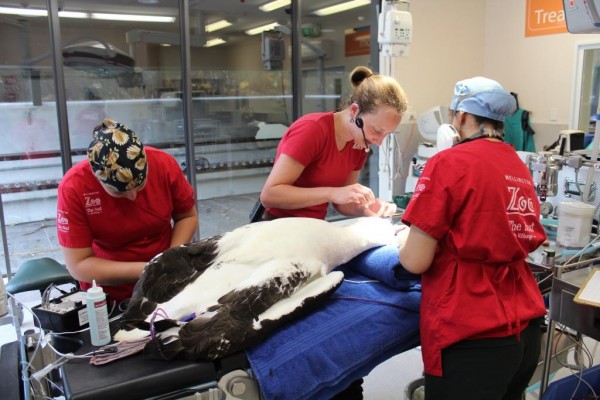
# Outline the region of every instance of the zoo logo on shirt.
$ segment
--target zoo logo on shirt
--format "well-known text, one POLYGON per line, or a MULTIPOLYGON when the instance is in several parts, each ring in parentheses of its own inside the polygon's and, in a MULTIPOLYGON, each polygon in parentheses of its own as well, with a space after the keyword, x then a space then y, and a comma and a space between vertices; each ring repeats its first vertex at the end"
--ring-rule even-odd
POLYGON ((421 176, 418 181, 411 199, 415 199, 419 197, 420 193, 424 191, 427 187, 427 183, 431 181, 430 177, 426 176, 421 176))
POLYGON ((528 198, 521 193, 521 188, 517 187, 509 186, 507 188, 511 195, 510 201, 507 210, 507 214, 518 214, 524 216, 536 216, 532 198, 528 198))
POLYGON ((68 213, 58 209, 57 213, 57 220, 56 218, 57 224, 57 229, 62 232, 68 233, 69 231, 69 221, 66 215, 64 215, 68 213))
POLYGON ((87 215, 94 215, 102 213, 102 210, 101 201, 100 197, 89 195, 84 195, 85 201, 85 207, 87 215))

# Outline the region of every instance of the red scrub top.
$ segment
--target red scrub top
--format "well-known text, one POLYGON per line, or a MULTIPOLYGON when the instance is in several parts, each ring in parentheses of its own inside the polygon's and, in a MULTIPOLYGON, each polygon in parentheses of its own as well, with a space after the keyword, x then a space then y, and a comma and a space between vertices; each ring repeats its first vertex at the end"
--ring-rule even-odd
MULTIPOLYGON (((366 153, 352 148, 351 141, 340 152, 336 143, 333 112, 306 114, 293 123, 286 132, 279 143, 275 163, 281 154, 285 154, 302 164, 305 168, 293 186, 306 188, 321 187, 342 187, 352 172, 361 170, 367 157, 366 153)), ((267 208, 268 213, 276 217, 306 217, 324 219, 327 213, 328 203, 293 210, 274 208, 267 208)))
MULTIPOLYGON (((57 207, 57 232, 60 245, 69 248, 84 248, 91 247, 95 256, 106 259, 118 261, 147 261, 170 247, 173 215, 186 212, 195 206, 195 195, 176 160, 170 154, 145 145, 148 168, 148 177, 143 190, 139 191, 134 201, 110 196, 103 188, 94 175, 87 159, 78 163, 67 172, 59 185, 57 207)), ((121 301, 130 297, 135 283, 102 287, 114 299, 121 301)), ((84 291, 92 285, 87 282, 79 282, 84 291)))
POLYGON ((432 265, 422 276, 421 336, 425 373, 436 376, 442 376, 441 350, 462 340, 517 335, 525 328, 530 319, 544 315, 546 310, 539 288, 525 260, 526 256, 542 244, 546 236, 539 219, 539 204, 530 172, 510 145, 482 139, 461 144, 437 154, 428 161, 403 218, 404 223, 415 225, 439 241, 432 265))

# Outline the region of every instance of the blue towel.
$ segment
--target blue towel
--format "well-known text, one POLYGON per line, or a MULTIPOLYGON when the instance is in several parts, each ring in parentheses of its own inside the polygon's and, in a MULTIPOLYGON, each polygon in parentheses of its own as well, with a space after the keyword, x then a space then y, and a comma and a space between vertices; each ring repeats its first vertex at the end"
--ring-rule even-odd
POLYGON ((420 289, 420 276, 410 273, 400 265, 398 255, 398 246, 387 245, 375 248, 365 251, 342 266, 349 268, 358 273, 380 281, 395 289, 402 290, 420 289))
POLYGON ((406 291, 399 291, 379 282, 356 283, 370 278, 343 267, 346 279, 322 308, 283 327, 263 342, 247 350, 247 355, 253 372, 258 380, 264 400, 309 400, 329 399, 356 380, 367 375, 376 366, 387 359, 419 344, 419 308, 421 293, 413 287, 406 291))

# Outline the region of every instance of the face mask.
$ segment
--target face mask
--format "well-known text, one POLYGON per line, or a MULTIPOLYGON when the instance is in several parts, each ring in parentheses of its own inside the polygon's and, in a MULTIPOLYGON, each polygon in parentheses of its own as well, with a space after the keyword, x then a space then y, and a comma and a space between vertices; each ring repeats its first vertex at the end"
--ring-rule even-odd
POLYGON ((460 136, 458 132, 454 126, 450 124, 443 124, 438 127, 437 133, 437 150, 440 151, 447 149, 451 147, 460 141, 460 136))

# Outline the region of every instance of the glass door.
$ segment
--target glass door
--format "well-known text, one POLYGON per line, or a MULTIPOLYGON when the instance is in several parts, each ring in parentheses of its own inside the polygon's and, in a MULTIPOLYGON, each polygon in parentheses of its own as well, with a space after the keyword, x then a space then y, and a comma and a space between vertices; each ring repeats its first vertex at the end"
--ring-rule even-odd
POLYGON ((575 72, 576 76, 575 79, 571 125, 572 129, 578 129, 593 134, 597 123, 596 118, 600 113, 598 100, 600 95, 600 42, 592 43, 579 44, 577 48, 577 56, 575 72))

